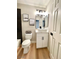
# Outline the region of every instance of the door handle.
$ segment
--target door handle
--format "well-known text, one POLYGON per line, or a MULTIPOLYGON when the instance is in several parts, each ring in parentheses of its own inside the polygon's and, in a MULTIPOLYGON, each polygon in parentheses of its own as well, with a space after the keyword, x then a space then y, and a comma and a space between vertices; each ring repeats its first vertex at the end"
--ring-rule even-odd
POLYGON ((50 35, 53 36, 53 34, 54 33, 50 32, 50 35))

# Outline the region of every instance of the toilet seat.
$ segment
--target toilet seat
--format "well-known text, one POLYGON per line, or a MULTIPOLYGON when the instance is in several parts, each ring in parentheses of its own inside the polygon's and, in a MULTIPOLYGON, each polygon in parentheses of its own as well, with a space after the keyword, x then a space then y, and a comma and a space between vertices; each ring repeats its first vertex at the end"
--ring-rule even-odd
POLYGON ((28 47, 30 44, 31 43, 30 40, 24 40, 22 44, 23 49, 24 47, 28 47))

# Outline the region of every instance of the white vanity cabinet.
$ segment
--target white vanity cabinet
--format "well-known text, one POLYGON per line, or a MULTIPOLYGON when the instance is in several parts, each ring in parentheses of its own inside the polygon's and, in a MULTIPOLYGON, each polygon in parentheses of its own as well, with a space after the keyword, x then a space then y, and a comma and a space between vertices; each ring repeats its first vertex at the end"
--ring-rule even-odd
POLYGON ((47 47, 48 41, 48 33, 44 33, 46 32, 42 33, 36 33, 36 48, 40 48, 47 47))

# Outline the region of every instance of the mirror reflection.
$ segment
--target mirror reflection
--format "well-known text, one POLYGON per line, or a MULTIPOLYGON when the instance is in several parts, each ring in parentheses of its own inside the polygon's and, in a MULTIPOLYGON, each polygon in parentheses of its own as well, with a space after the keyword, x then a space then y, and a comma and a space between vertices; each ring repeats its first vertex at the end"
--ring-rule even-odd
POLYGON ((48 27, 48 15, 38 15, 40 14, 36 15, 35 19, 36 17, 36 29, 40 28, 44 28, 48 27))

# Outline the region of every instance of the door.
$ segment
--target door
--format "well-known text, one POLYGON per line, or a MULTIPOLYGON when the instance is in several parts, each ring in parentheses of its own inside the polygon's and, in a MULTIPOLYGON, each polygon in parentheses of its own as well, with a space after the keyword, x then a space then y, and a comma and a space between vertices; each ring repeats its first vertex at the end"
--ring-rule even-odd
POLYGON ((51 37, 52 41, 51 39, 52 42, 50 42, 50 55, 51 59, 61 59, 61 0, 54 0, 54 2, 53 6, 54 4, 53 9, 53 17, 52 15, 53 19, 52 18, 53 22, 53 28, 52 26, 53 30, 52 29, 53 36, 51 37))
POLYGON ((37 45, 36 43, 37 47, 37 48, 41 48, 42 46, 42 36, 38 36, 39 34, 37 36, 37 45))
POLYGON ((43 43, 43 47, 47 47, 48 37, 48 35, 44 36, 42 38, 43 43))

